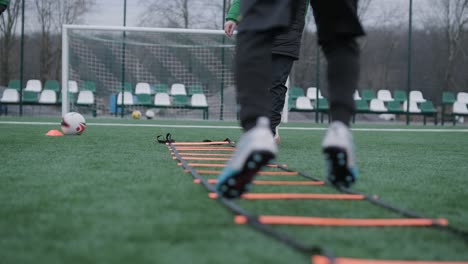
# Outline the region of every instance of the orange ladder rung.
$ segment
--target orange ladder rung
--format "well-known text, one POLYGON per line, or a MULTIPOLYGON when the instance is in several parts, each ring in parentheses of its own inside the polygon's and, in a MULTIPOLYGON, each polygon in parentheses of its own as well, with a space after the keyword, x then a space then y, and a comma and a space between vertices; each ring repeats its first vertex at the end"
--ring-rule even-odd
POLYGON ((194 146, 211 145, 225 145, 230 144, 230 142, 224 141, 215 141, 213 142, 180 142, 166 143, 166 145, 173 144, 171 145, 178 146, 194 146))
MULTIPOLYGON (((334 264, 468 264, 468 262, 438 261, 411 261, 391 260, 375 260, 363 259, 341 258, 334 258, 334 264)), ((317 255, 312 257, 312 264, 332 264, 332 261, 328 258, 324 256, 317 255)))
MULTIPOLYGON (((408 218, 382 219, 362 219, 340 218, 327 218, 313 217, 291 216, 275 216, 265 215, 258 217, 258 221, 264 224, 279 225, 299 225, 322 226, 356 226, 365 227, 402 226, 426 226, 441 225, 445 226, 449 224, 446 219, 430 219, 408 218)), ((237 215, 234 220, 236 224, 247 224, 247 218, 242 215, 237 215)))
MULTIPOLYGON (((343 194, 325 194, 303 193, 246 193, 241 196, 242 199, 251 200, 282 200, 299 199, 320 200, 365 200, 365 195, 343 194)), ((214 199, 218 198, 218 193, 209 193, 209 198, 214 199)))
MULTIPOLYGON (((261 175, 266 175, 285 176, 294 176, 298 175, 298 172, 294 172, 276 171, 260 171, 256 174, 261 175)), ((220 175, 222 171, 218 170, 196 170, 197 173, 204 175, 220 175)), ((309 184, 312 185, 324 185, 322 184, 309 184)), ((189 170, 185 170, 185 172, 189 173, 190 172, 189 170)))
MULTIPOLYGON (((274 181, 258 180, 254 180, 252 183, 255 185, 314 185, 312 186, 319 185, 323 185, 326 183, 322 181, 274 181)), ((216 184, 217 183, 217 179, 207 179, 208 183, 212 184, 216 184)), ((199 179, 194 179, 193 182, 198 184, 202 181, 199 179)))
MULTIPOLYGON (((194 167, 225 167, 226 165, 227 164, 205 163, 188 163, 189 166, 194 167)), ((275 164, 268 164, 267 167, 276 168, 279 166, 275 164)), ((178 166, 182 166, 182 163, 177 163, 178 166)), ((285 167, 287 165, 280 165, 285 167)))

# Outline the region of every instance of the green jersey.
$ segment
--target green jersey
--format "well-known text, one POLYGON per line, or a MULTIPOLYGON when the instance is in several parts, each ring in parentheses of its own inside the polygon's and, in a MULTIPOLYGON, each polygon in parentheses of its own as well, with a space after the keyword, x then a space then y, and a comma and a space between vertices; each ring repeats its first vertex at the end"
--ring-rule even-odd
POLYGON ((9 0, 0 0, 0 4, 3 5, 4 5, 8 6, 9 4, 9 0))
POLYGON ((233 21, 237 23, 239 22, 240 10, 240 0, 234 0, 234 1, 231 6, 228 12, 226 19, 226 21, 233 21))

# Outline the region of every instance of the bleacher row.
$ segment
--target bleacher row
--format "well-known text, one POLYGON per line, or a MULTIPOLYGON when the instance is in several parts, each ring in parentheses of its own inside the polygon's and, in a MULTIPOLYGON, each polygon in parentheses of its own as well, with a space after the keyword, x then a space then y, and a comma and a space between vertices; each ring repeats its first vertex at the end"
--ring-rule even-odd
MULTIPOLYGON (((432 102, 425 99, 421 91, 416 90, 410 91, 408 100, 406 91, 400 90, 393 91, 393 95, 389 90, 378 90, 376 95, 376 92, 370 89, 364 89, 361 91, 356 91, 354 97, 357 114, 392 114, 397 115, 402 114, 406 114, 409 100, 409 109, 408 113, 411 115, 421 115, 424 119, 424 124, 426 124, 426 117, 433 117, 436 125, 438 121, 439 112, 432 102)), ((289 89, 289 108, 291 112, 318 112, 322 114, 322 122, 323 120, 323 114, 328 112, 329 106, 327 99, 323 97, 320 91, 315 87, 310 87, 305 90, 300 87, 293 87, 289 89)), ((440 114, 442 125, 447 118, 452 119, 455 125, 455 116, 468 116, 468 93, 464 92, 460 92, 456 95, 451 92, 443 92, 442 99, 442 105, 440 114), (447 112, 451 107, 451 112, 447 112)))
MULTIPOLYGON (((137 83, 134 89, 130 83, 124 83, 123 94, 120 88, 116 90, 121 91, 113 95, 117 97, 116 102, 117 106, 122 105, 122 100, 124 106, 139 106, 159 108, 178 108, 199 109, 203 110, 203 118, 208 120, 208 102, 201 85, 192 85, 187 87, 183 84, 177 83, 172 84, 170 88, 165 84, 157 84, 152 86, 148 83, 137 83)), ((22 100, 23 104, 34 105, 57 105, 62 103, 59 81, 51 80, 46 81, 43 88, 40 80, 29 80, 22 92, 22 100)), ((95 107, 95 102, 96 84, 91 81, 85 81, 79 86, 76 81, 69 81, 68 85, 69 91, 69 101, 79 106, 88 106, 95 107)), ((1 104, 20 104, 20 82, 17 80, 12 80, 4 91, 0 100, 1 104)))

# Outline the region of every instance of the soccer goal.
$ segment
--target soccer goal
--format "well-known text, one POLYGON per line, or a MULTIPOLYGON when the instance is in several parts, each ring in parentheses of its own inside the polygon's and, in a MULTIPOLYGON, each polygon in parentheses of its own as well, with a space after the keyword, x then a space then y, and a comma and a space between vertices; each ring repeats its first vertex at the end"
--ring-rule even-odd
POLYGON ((156 114, 155 118, 186 119, 203 117, 215 120, 232 120, 237 118, 237 107, 234 84, 233 65, 235 46, 234 40, 225 36, 222 30, 173 29, 163 28, 117 27, 74 25, 64 25, 62 39, 62 113, 74 110, 86 113, 86 109, 98 115, 123 115, 130 116, 131 111, 152 109, 156 114))

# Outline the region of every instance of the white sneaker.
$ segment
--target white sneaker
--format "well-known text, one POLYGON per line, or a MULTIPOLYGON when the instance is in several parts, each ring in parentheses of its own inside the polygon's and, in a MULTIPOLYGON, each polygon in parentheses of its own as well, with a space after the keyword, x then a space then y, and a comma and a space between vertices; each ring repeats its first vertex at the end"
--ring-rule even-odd
POLYGON ((216 188, 220 196, 227 198, 237 198, 249 189, 252 182, 257 172, 265 165, 277 155, 277 147, 274 140, 273 135, 270 129, 269 119, 265 117, 260 117, 257 122, 256 126, 245 133, 240 139, 237 145, 237 148, 233 156, 224 169, 218 179, 218 182, 216 188))
POLYGON ((323 151, 326 163, 326 174, 328 181, 336 187, 340 187, 342 186, 347 188, 357 181, 358 172, 355 160, 353 138, 350 129, 343 123, 339 121, 333 121, 330 125, 327 131, 322 144, 323 151))

